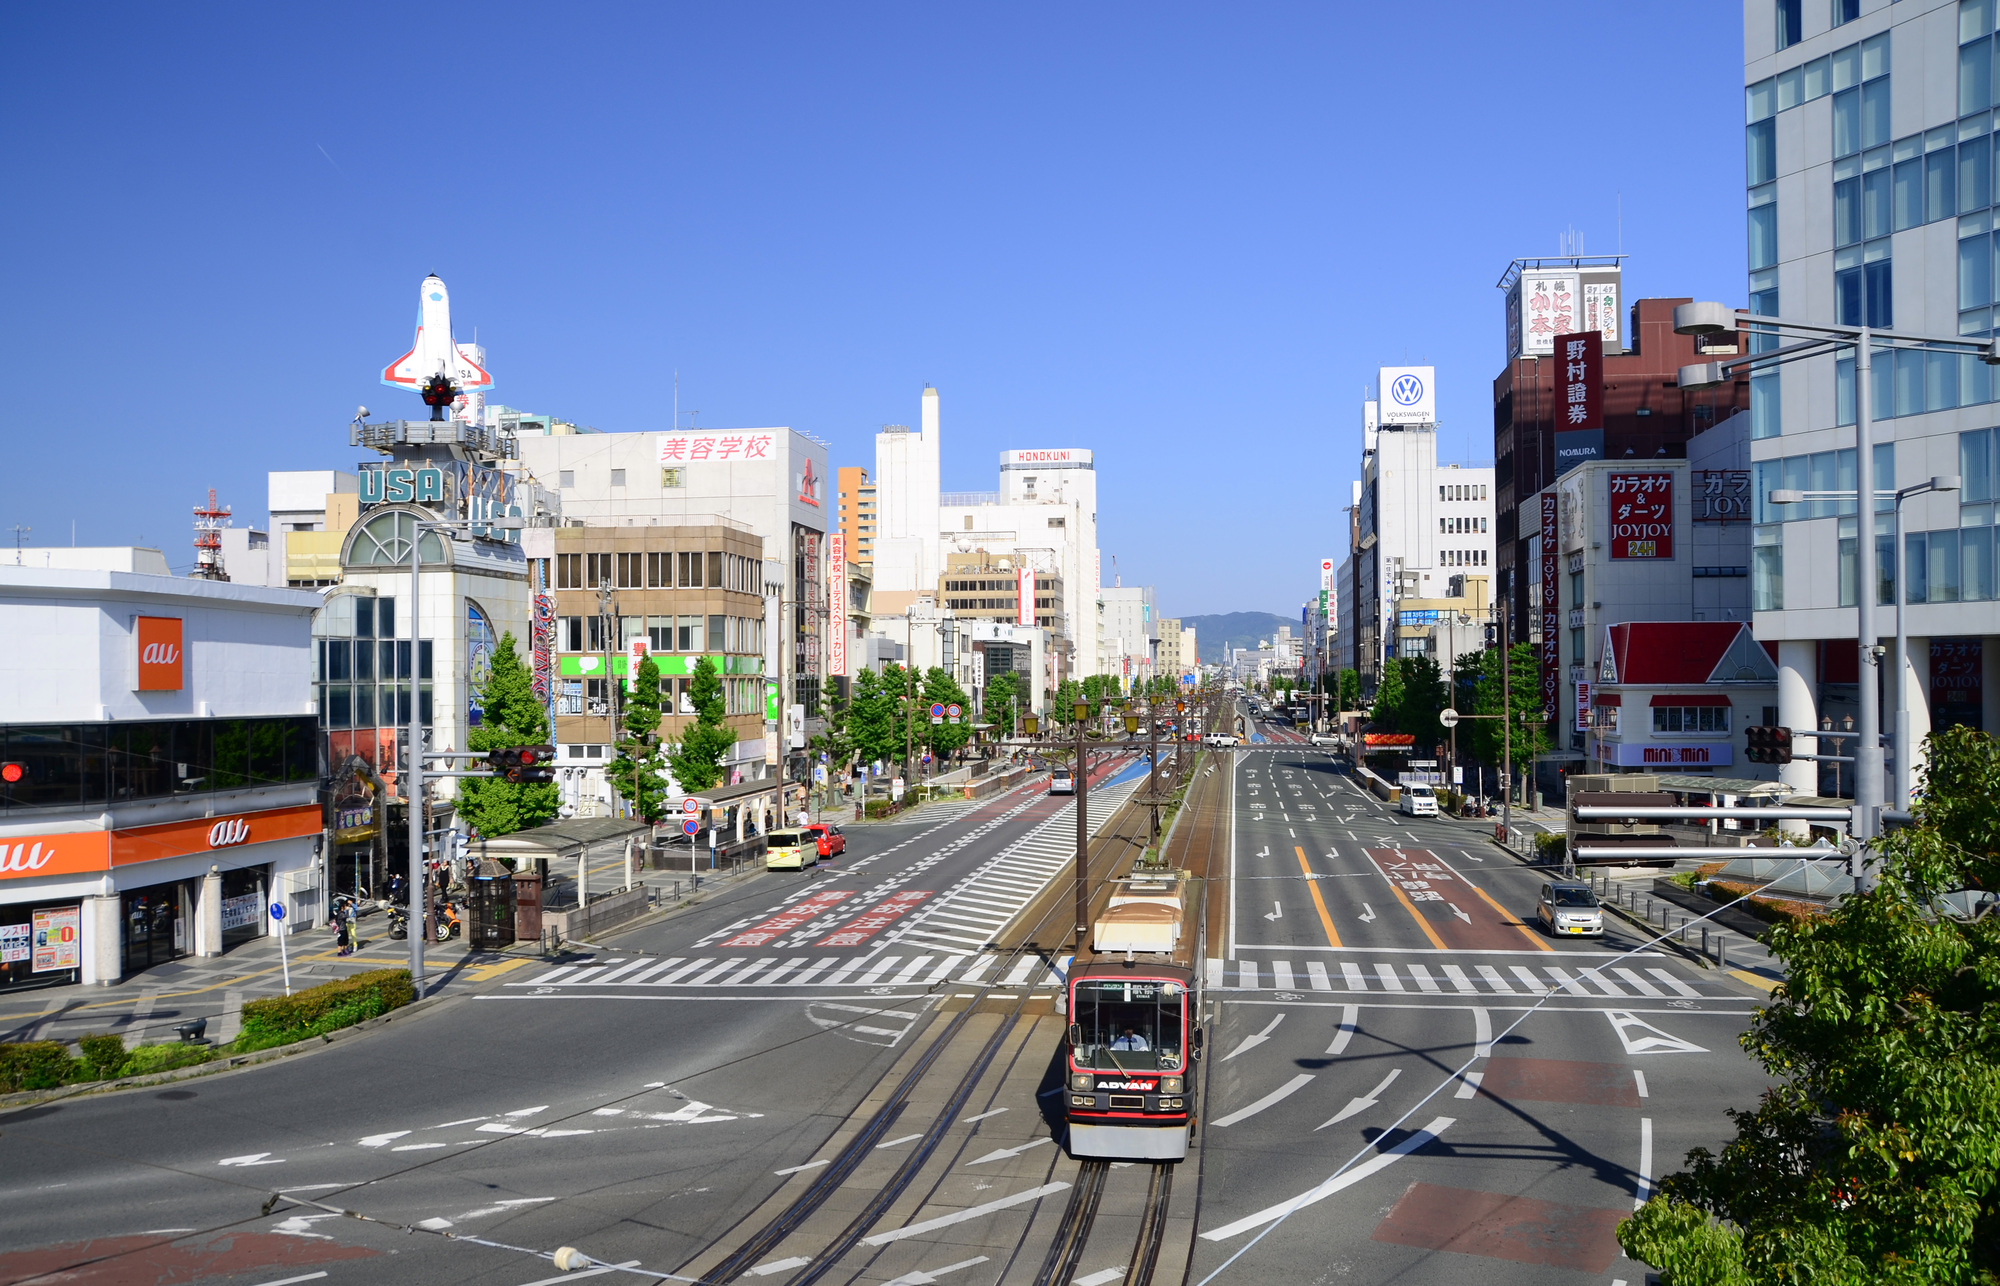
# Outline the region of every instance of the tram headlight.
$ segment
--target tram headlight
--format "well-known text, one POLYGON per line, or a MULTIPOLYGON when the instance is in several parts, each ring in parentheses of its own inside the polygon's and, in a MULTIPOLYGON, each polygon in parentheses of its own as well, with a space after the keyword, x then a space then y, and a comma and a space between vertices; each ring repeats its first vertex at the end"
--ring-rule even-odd
POLYGON ((1094 1086, 1094 1080, 1092 1075, 1087 1073, 1078 1073, 1071 1076, 1070 1083, 1072 1090, 1081 1092, 1093 1090, 1094 1086))
POLYGON ((1184 1086, 1183 1078, 1176 1076, 1163 1077, 1160 1086, 1160 1092, 1166 1094, 1179 1094, 1183 1092, 1184 1086))

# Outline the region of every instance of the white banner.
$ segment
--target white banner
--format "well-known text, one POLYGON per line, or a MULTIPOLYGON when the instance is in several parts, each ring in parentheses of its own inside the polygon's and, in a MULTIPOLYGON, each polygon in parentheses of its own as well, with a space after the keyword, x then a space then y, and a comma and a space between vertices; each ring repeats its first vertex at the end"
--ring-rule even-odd
POLYGON ((1032 569, 1022 567, 1017 574, 1018 586, 1017 624, 1031 626, 1036 624, 1036 575, 1032 569))
POLYGON ((847 650, 848 569, 844 533, 830 533, 827 537, 827 560, 829 619, 828 671, 831 675, 844 677, 848 675, 847 650))

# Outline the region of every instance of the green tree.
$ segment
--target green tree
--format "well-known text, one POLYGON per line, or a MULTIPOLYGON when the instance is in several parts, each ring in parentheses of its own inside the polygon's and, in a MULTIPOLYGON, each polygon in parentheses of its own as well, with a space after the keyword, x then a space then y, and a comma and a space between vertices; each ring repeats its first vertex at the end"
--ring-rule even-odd
POLYGON ((1403 696, 1400 705, 1398 731, 1414 734, 1416 750, 1426 752, 1444 742, 1446 733, 1437 716, 1450 703, 1450 695, 1438 663, 1430 656, 1416 656, 1402 659, 1403 696))
POLYGON ((1013 731, 1012 717, 1017 712, 1026 712, 1028 706, 1018 672, 1007 670, 989 674, 982 696, 981 714, 984 721, 995 725, 1002 735, 1011 735, 1013 731))
POLYGON ((674 777, 684 792, 693 793, 714 788, 721 780, 720 760, 734 747, 737 734, 724 723, 724 705, 721 682, 712 660, 704 655, 696 662, 689 684, 689 699, 696 712, 696 722, 685 729, 679 743, 670 754, 669 761, 674 777))
POLYGON ((1342 669, 1338 676, 1338 697, 1339 709, 1343 711, 1352 711, 1361 709, 1360 685, 1358 672, 1353 669, 1342 669))
MULTIPOLYGON (((1539 662, 1532 643, 1516 643, 1511 650, 1508 679, 1511 708, 1511 747, 1515 782, 1524 781, 1524 772, 1534 758, 1548 749, 1548 723, 1544 720, 1541 698, 1539 662)), ((1496 715, 1502 712, 1502 685, 1501 652, 1497 647, 1482 651, 1477 664, 1476 711, 1480 715, 1496 715)), ((1503 758, 1503 721, 1497 718, 1472 721, 1474 750, 1481 760, 1498 766, 1503 758)))
MULTIPOLYGON (((534 697, 530 670, 517 655, 515 638, 507 631, 491 655, 489 672, 479 690, 484 722, 468 731, 468 750, 489 751, 516 746, 546 744, 549 730, 545 709, 534 697)), ((460 778, 457 799, 458 812, 481 836, 492 838, 540 825, 556 816, 560 806, 560 788, 553 783, 516 784, 497 778, 460 778)))
POLYGON ((642 659, 626 696, 622 722, 625 734, 616 744, 616 755, 606 772, 618 793, 631 803, 636 816, 650 824, 663 816, 668 784, 660 771, 662 766, 659 727, 661 716, 660 676, 657 664, 650 655, 642 659))
POLYGON ((971 735, 970 698, 950 674, 941 667, 932 667, 927 671, 918 703, 921 708, 920 733, 938 763, 953 755, 969 741, 971 735), (948 707, 944 723, 929 724, 929 708, 939 703, 948 707), (961 707, 960 721, 955 724, 950 721, 948 710, 953 703, 961 707))
POLYGON ((853 760, 854 743, 846 728, 850 712, 850 701, 842 695, 841 685, 834 676, 828 676, 823 686, 821 712, 825 727, 822 733, 811 738, 811 749, 826 756, 831 776, 843 772, 853 760))
POLYGON ((1083 686, 1071 678, 1060 681, 1055 694, 1053 714, 1062 722, 1069 722, 1074 705, 1077 701, 1085 699, 1086 695, 1083 686))
POLYGON ((1741 1042, 1777 1083, 1755 1109, 1732 1112, 1737 1134, 1718 1156, 1696 1148, 1686 1171, 1661 1180, 1658 1194, 1618 1229, 1621 1245, 1677 1286, 1797 1283, 1992 1283, 2000 1279, 2000 916, 1972 912, 2000 880, 1995 800, 2000 800, 2000 752, 1988 735, 1957 727, 1927 738, 1928 768, 1912 825, 1880 841, 1876 887, 1840 901, 1833 913, 1774 928, 1768 941, 1788 974, 1741 1042))
POLYGON ((878 760, 888 763, 894 763, 903 753, 903 730, 898 718, 900 699, 900 678, 897 690, 890 691, 881 674, 865 669, 857 678, 845 722, 846 732, 860 758, 871 763, 878 760))
POLYGON ((1385 663, 1369 718, 1377 730, 1401 731, 1405 693, 1401 658, 1389 658, 1385 663))

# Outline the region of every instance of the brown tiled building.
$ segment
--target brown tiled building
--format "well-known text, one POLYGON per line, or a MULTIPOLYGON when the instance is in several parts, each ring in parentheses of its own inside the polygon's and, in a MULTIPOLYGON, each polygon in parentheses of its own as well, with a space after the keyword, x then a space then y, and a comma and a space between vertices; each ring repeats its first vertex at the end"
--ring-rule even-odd
POLYGON ((845 537, 849 561, 857 564, 872 565, 874 541, 877 533, 876 487, 869 481, 868 470, 859 466, 845 466, 837 469, 838 528, 845 537))
MULTIPOLYGON (((1620 352, 1605 351, 1603 460, 1684 459, 1688 439, 1750 407, 1747 375, 1721 386, 1683 393, 1676 384, 1679 367, 1736 353, 1734 333, 1707 337, 1698 352, 1696 338, 1673 333, 1673 309, 1687 298, 1638 299, 1630 312, 1631 345, 1620 352)), ((1527 637, 1526 627, 1534 623, 1528 596, 1534 577, 1530 564, 1530 538, 1538 533, 1538 517, 1521 518, 1521 508, 1556 480, 1555 442, 1559 361, 1548 357, 1518 356, 1509 361, 1494 383, 1495 532, 1499 598, 1511 599, 1517 639, 1527 637)))
POLYGON ((726 720, 739 739, 723 766, 751 779, 763 774, 767 705, 765 600, 762 595, 763 541, 741 525, 722 520, 706 525, 670 526, 629 525, 555 528, 553 557, 542 570, 556 597, 555 702, 559 768, 599 768, 613 756, 627 672, 649 653, 661 672, 663 740, 674 741, 695 718, 687 687, 697 660, 710 657, 722 678, 726 720))

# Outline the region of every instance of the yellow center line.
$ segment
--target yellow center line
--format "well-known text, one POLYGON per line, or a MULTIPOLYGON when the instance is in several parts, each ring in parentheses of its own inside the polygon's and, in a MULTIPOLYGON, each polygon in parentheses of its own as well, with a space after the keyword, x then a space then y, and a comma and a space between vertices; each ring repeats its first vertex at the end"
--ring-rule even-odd
POLYGON ((1295 851, 1303 873, 1307 876, 1307 886, 1318 913, 1330 946, 1337 948, 1342 945, 1320 892, 1305 854, 1301 846, 1295 846, 1295 851))
POLYGON ((1402 889, 1392 877, 1386 877, 1391 890, 1425 934, 1436 949, 1445 951, 1446 945, 1402 889))
POLYGON ((1553 952, 1552 946, 1537 934, 1531 931, 1520 919, 1509 912, 1477 885, 1466 879, 1468 886, 1501 916, 1503 923, 1514 927, 1538 949, 1553 952))

